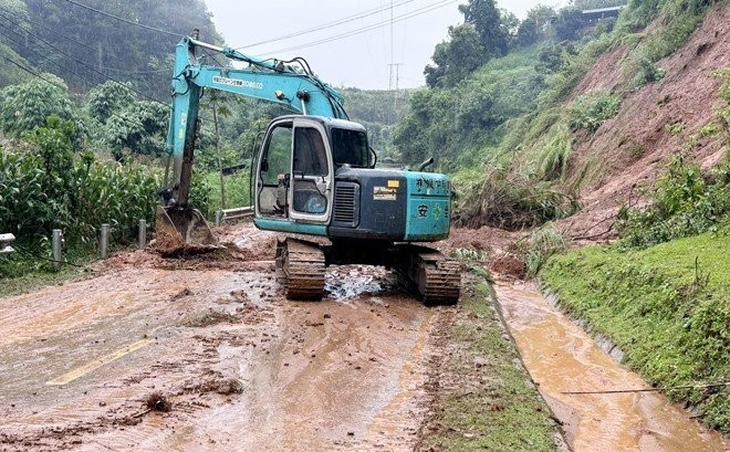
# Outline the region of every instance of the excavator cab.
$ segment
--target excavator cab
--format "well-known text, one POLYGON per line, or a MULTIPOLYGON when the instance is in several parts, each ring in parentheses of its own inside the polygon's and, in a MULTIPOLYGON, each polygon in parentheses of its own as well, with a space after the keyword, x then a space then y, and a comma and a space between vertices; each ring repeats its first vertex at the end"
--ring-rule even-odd
POLYGON ((330 222, 333 210, 335 173, 340 166, 370 167, 374 166, 374 155, 369 149, 365 130, 361 125, 347 121, 311 116, 292 115, 278 118, 270 124, 264 137, 256 168, 255 195, 256 221, 262 223, 265 229, 312 234, 314 230, 322 232, 314 235, 326 235, 325 228, 330 222))

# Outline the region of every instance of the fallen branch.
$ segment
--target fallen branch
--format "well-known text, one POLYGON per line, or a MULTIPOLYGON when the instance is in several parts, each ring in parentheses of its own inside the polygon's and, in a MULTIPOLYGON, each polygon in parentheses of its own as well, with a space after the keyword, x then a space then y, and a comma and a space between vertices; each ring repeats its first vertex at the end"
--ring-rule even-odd
POLYGON ((564 391, 560 394, 573 395, 607 394, 631 393, 650 392, 685 389, 704 389, 716 387, 723 387, 730 386, 730 382, 724 382, 722 383, 718 383, 703 385, 696 385, 680 386, 656 388, 634 389, 618 390, 596 391, 564 391))

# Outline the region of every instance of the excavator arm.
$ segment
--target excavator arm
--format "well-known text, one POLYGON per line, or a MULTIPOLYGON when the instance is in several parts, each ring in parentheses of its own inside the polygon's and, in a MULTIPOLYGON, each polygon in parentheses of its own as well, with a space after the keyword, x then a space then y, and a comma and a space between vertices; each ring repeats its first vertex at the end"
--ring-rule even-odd
POLYGON ((341 96, 334 90, 314 75, 305 60, 298 58, 288 61, 256 58, 231 49, 200 42, 192 37, 185 37, 176 45, 175 64, 171 87, 172 108, 166 146, 167 153, 171 156, 173 164, 172 182, 166 177, 166 188, 161 192, 165 206, 157 211, 158 224, 168 227, 169 235, 174 236, 177 229, 185 243, 209 243, 214 240, 201 214, 188 206, 193 161, 199 114, 199 103, 205 89, 214 89, 285 106, 297 113, 341 119, 348 119, 341 96), (221 55, 234 63, 230 66, 217 65, 215 59, 221 55))

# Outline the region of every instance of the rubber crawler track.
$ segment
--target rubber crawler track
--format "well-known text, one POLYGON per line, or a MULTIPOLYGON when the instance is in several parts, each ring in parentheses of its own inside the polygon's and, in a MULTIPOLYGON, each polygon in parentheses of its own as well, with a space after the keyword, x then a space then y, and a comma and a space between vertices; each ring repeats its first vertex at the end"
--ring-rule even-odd
POLYGON ((325 276, 325 256, 321 249, 315 244, 290 238, 283 241, 279 241, 277 245, 277 267, 282 270, 285 283, 287 299, 296 300, 309 300, 316 301, 321 300, 324 294, 325 276))

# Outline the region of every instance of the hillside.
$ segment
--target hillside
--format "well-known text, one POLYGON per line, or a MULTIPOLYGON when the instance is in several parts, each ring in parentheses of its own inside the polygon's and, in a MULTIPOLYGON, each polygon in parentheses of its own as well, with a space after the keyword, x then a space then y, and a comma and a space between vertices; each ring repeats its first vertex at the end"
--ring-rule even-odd
MULTIPOLYGON (((573 149, 564 182, 564 186, 580 186, 579 197, 584 206, 582 210, 561 224, 573 236, 593 235, 606 230, 606 222, 596 226, 600 221, 615 218, 622 205, 636 203, 641 193, 640 188, 650 185, 664 169, 668 160, 682 149, 687 158, 698 161, 704 170, 720 163, 727 151, 728 125, 717 113, 723 109, 723 100, 718 96, 722 82, 715 72, 730 65, 730 8, 725 4, 719 4, 710 10, 702 23, 687 42, 677 52, 659 61, 658 65, 665 74, 662 80, 628 92, 623 96, 616 116, 606 121, 590 136, 578 137, 578 144, 573 149), (716 124, 724 131, 710 134, 702 130, 709 124, 716 124)), ((625 44, 601 57, 579 84, 571 96, 569 103, 580 95, 594 91, 627 91, 627 79, 621 68, 631 49, 630 44, 625 44)), ((658 23, 643 32, 643 37, 654 32, 658 23)))
POLYGON ((29 74, 38 75, 45 72, 62 77, 73 91, 84 92, 109 79, 132 82, 136 89, 151 97, 166 99, 169 83, 166 76, 170 70, 174 45, 196 27, 207 42, 221 43, 222 39, 216 30, 203 0, 108 2, 100 0, 86 0, 82 2, 67 0, 0 0, 0 20, 5 24, 0 30, 0 87, 13 82, 17 83, 27 79, 29 74))

